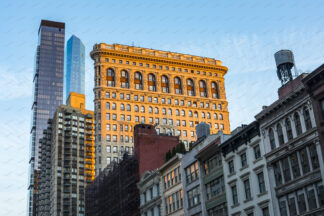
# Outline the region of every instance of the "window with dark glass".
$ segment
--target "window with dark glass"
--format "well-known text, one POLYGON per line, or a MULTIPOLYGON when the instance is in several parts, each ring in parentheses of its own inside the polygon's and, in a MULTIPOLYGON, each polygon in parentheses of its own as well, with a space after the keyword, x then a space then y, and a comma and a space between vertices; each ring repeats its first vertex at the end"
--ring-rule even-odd
POLYGON ((315 192, 314 189, 310 189, 309 191, 308 189, 307 198, 309 206, 309 210, 312 210, 317 208, 316 200, 315 196, 315 192))
POLYGON ((311 160, 313 170, 319 168, 319 163, 317 153, 315 144, 311 144, 309 147, 310 158, 311 160))
POLYGON ((310 170, 309 162, 306 148, 302 149, 300 152, 300 156, 302 168, 303 174, 305 174, 309 172, 310 170))
POLYGON ((298 161, 297 152, 296 152, 291 155, 290 156, 290 160, 292 169, 293 177, 296 178, 300 176, 300 169, 298 161))
POLYGON ((245 179, 243 183, 244 183, 244 187, 245 195, 246 200, 250 200, 251 198, 251 192, 250 183, 249 179, 245 179))
POLYGON ((260 194, 264 193, 266 189, 265 190, 265 185, 264 176, 263 172, 261 172, 257 174, 258 179, 259 189, 260 194))
POLYGON ((296 131, 297 136, 301 134, 302 132, 302 130, 300 118, 298 113, 296 112, 294 115, 294 120, 296 131))
POLYGON ((269 139, 271 150, 274 150, 276 147, 274 133, 272 128, 270 128, 269 131, 269 139))
POLYGON ((298 200, 298 204, 299 212, 300 214, 306 212, 307 208, 306 210, 306 205, 304 193, 302 193, 298 195, 298 199, 297 202, 298 200))
POLYGON ((303 113, 306 129, 307 130, 308 130, 312 128, 312 125, 309 111, 306 107, 303 109, 303 113))
POLYGON ((209 182, 205 185, 206 191, 207 200, 209 200, 214 197, 220 194, 221 193, 225 192, 225 188, 223 176, 222 176, 215 179, 210 182, 209 182))
POLYGON ((240 155, 241 159, 241 166, 244 167, 248 165, 247 162, 247 158, 246 153, 244 153, 240 155))
POLYGON ((288 214, 287 213, 286 202, 287 201, 283 200, 279 202, 280 215, 283 216, 287 216, 288 214))
POLYGON ((178 94, 182 94, 182 83, 180 78, 179 77, 175 77, 174 80, 174 85, 175 93, 178 94))
POLYGON ((283 145, 284 143, 284 137, 282 127, 280 123, 277 125, 277 132, 278 136, 279 146, 283 145))
POLYGON ((261 154, 260 147, 261 146, 257 145, 253 147, 254 151, 255 160, 256 159, 257 159, 261 157, 261 154))
POLYGON ((291 124, 290 120, 287 118, 285 121, 286 130, 288 141, 294 138, 293 137, 293 136, 291 124))
POLYGON ((233 205, 239 204, 238 203, 238 197, 236 184, 235 186, 234 184, 231 188, 232 195, 232 199, 233 205))
POLYGON ((275 176, 276 186, 280 186, 282 183, 282 175, 281 173, 279 161, 277 161, 277 162, 273 164, 274 176, 275 176))
POLYGON ((282 162, 282 166, 284 177, 285 182, 287 182, 291 180, 291 176, 290 172, 289 161, 287 160, 289 160, 287 157, 283 159, 282 162))
POLYGON ((235 173, 234 172, 234 164, 233 160, 232 160, 228 162, 229 174, 235 173))
POLYGON ((143 83, 142 74, 139 72, 135 72, 134 82, 135 88, 135 89, 142 90, 143 90, 143 83))
POLYGON ((185 169, 186 180, 187 184, 188 184, 194 181, 199 177, 198 163, 196 160, 196 162, 192 164, 185 169))
POLYGON ((296 206, 295 199, 296 198, 292 197, 288 199, 288 206, 290 214, 291 215, 297 215, 297 211, 296 206))
POLYGON ((188 207, 190 208, 200 203, 200 190, 199 186, 196 187, 192 189, 193 190, 188 191, 188 207))

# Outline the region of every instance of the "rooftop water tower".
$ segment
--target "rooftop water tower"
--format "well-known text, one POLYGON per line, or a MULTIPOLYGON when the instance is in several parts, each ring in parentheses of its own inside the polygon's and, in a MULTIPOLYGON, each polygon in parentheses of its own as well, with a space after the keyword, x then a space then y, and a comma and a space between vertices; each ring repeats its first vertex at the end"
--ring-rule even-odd
POLYGON ((283 85, 287 83, 293 79, 291 70, 294 66, 295 65, 294 58, 292 51, 288 50, 280 50, 274 54, 275 59, 277 68, 277 73, 278 77, 283 85))

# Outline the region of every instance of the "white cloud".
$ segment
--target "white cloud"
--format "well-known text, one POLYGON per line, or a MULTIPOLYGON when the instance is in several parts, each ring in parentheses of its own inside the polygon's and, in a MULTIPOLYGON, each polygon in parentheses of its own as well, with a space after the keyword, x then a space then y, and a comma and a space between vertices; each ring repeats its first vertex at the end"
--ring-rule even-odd
POLYGON ((32 94, 32 78, 33 70, 31 69, 27 69, 23 71, 19 72, 16 71, 12 69, 2 67, 0 70, 0 100, 9 100, 22 97, 31 96, 32 94))

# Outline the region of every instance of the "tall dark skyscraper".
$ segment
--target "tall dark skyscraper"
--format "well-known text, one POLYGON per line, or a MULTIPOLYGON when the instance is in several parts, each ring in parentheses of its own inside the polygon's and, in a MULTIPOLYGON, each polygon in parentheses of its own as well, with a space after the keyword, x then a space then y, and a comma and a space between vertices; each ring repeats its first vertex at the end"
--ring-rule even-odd
POLYGON ((72 35, 70 39, 67 41, 66 54, 66 60, 65 83, 65 95, 67 99, 70 93, 70 92, 74 92, 82 94, 86 93, 85 92, 85 47, 80 39, 74 35, 72 35))
POLYGON ((58 106, 62 104, 63 98, 64 51, 65 37, 65 23, 42 20, 38 33, 38 41, 35 59, 35 68, 33 78, 34 87, 33 91, 32 116, 30 140, 29 176, 28 189, 28 194, 29 198, 28 203, 28 216, 35 215, 36 198, 39 161, 39 140, 43 135, 43 130, 47 128, 47 122, 49 118, 52 118, 58 106))

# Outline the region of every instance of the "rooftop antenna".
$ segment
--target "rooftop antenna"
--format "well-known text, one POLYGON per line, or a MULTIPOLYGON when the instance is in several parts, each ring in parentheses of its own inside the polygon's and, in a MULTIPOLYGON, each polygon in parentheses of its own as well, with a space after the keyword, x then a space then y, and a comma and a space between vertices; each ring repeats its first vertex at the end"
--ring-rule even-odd
MULTIPOLYGON (((277 75, 282 85, 284 85, 290 81, 293 80, 291 68, 292 69, 295 65, 293 53, 291 50, 281 50, 277 52, 274 55, 277 68, 277 75)), ((298 76, 296 68, 294 68, 295 73, 295 77, 297 77, 298 76)))

